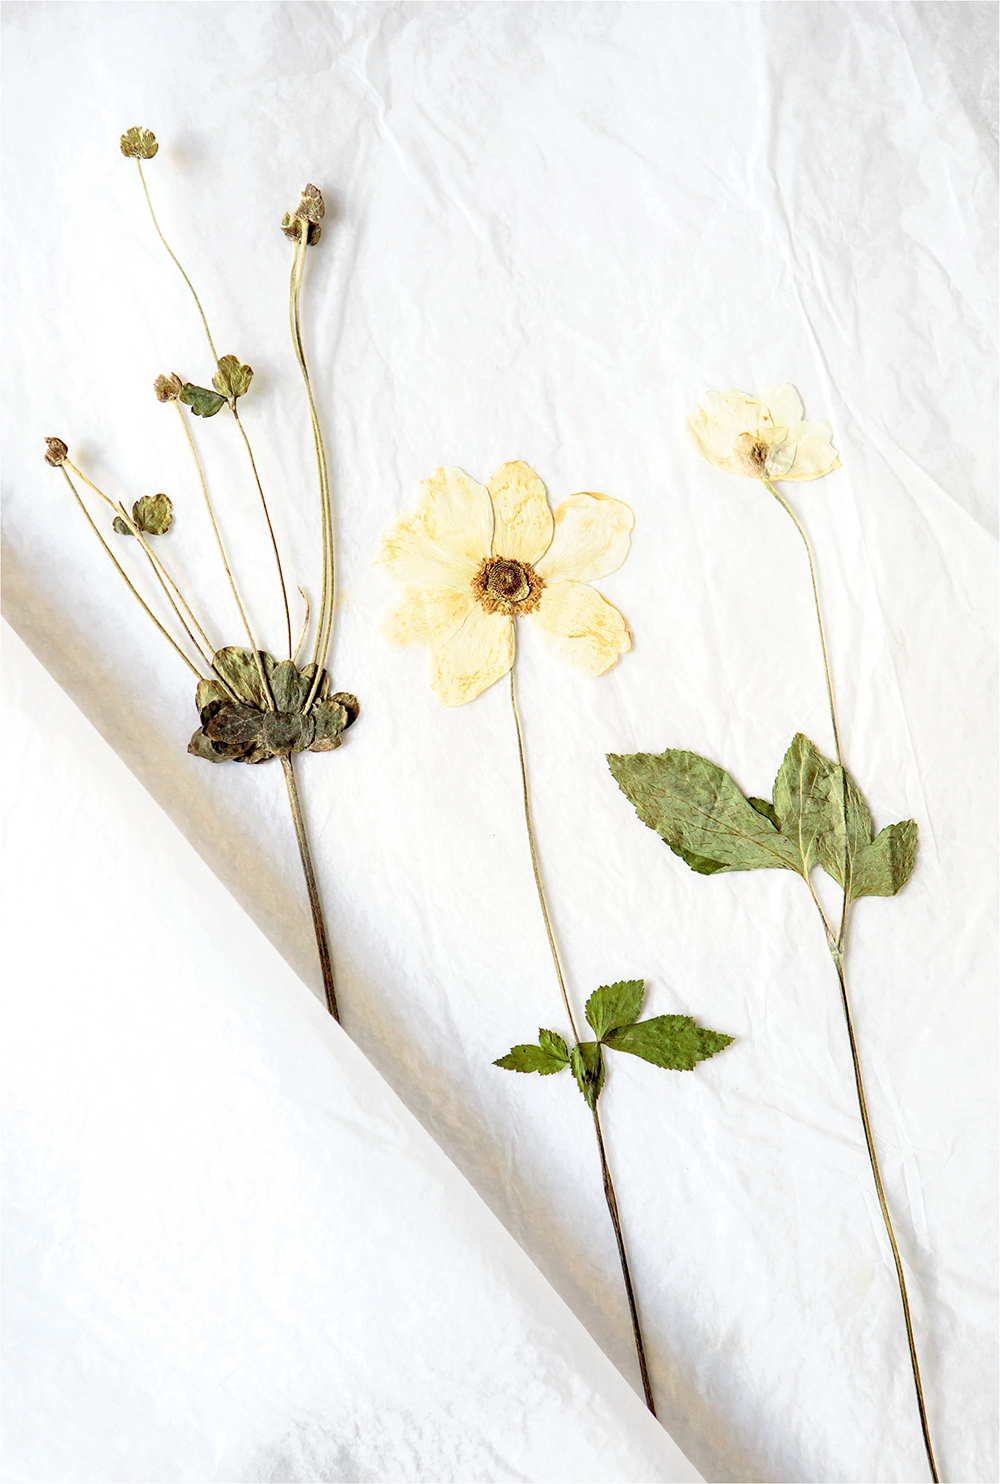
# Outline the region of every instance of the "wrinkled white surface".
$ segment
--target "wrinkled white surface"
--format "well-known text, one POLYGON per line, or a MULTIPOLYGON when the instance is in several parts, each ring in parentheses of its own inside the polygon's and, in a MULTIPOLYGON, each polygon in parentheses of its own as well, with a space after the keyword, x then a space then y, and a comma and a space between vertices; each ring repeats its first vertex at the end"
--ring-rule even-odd
POLYGON ((5 710, 12 740, 6 802, 9 921, 35 948, 31 969, 8 1000, 9 1054, 5 1078, 7 1165, 5 1478, 101 1481, 522 1479, 698 1481, 700 1477, 465 1181, 36 660, 4 625, 5 710))
MULTIPOLYGON (((646 977, 649 1013, 684 1011, 739 1040, 693 1074, 671 1074, 619 1057, 602 1103, 664 1425, 709 1480, 912 1480, 926 1477, 895 1287, 867 1171, 834 977, 808 896, 785 872, 697 878, 636 820, 606 772, 604 752, 689 747, 724 762, 748 791, 765 794, 794 731, 832 746, 803 551, 788 517, 749 482, 715 472, 686 447, 681 421, 705 389, 797 384, 809 417, 832 421, 844 468, 787 492, 815 541, 846 755, 880 825, 912 815, 922 830, 917 873, 899 899, 858 904, 848 965, 884 1176, 909 1271, 932 1426, 946 1480, 995 1479, 994 658, 995 504, 992 113, 995 9, 985 5, 598 5, 13 5, 6 8, 6 612, 21 634, 303 979, 318 988, 313 943, 278 769, 208 768, 183 753, 194 719, 189 676, 133 607, 40 451, 43 434, 60 434, 115 495, 169 491, 179 508, 169 550, 211 607, 219 642, 238 642, 173 410, 156 405, 149 383, 162 370, 205 381, 211 372, 194 306, 154 235, 117 134, 140 121, 164 142, 146 171, 166 233, 196 282, 219 342, 257 370, 245 411, 290 571, 317 597, 319 543, 307 425, 284 319, 290 247, 275 225, 308 178, 337 206, 307 267, 307 337, 336 480, 341 593, 333 679, 359 695, 364 713, 338 754, 306 757, 299 769, 330 913, 346 1029, 632 1382, 631 1335, 584 1108, 569 1078, 519 1078, 490 1069, 490 1060, 546 1023, 565 1031, 534 896, 519 804, 515 743, 503 687, 450 712, 428 690, 422 655, 385 649, 375 627, 395 591, 368 567, 380 533, 436 464, 457 463, 481 480, 507 458, 527 459, 557 500, 585 488, 627 500, 637 514, 633 555, 600 588, 629 618, 636 646, 608 676, 588 683, 558 669, 524 636, 519 683, 543 864, 576 1001, 618 977, 646 977)), ((281 644, 273 576, 229 422, 195 427, 265 641, 281 644)), ((435 1438, 415 1431, 412 1477, 439 1478, 435 1438)), ((446 1443, 460 1477, 476 1429, 456 1412, 446 1443)), ((170 1030, 197 1057, 223 1056, 188 1024, 170 1030)), ((83 1297, 96 1337, 115 1319, 92 1290, 83 1297)), ((180 1434, 162 1478, 193 1478, 180 1434)), ((58 1477, 43 1442, 24 1478, 58 1477)), ((295 1416, 274 1399, 272 1451, 295 1416)), ((444 1209, 455 1243, 472 1240, 457 1211, 444 1209)))

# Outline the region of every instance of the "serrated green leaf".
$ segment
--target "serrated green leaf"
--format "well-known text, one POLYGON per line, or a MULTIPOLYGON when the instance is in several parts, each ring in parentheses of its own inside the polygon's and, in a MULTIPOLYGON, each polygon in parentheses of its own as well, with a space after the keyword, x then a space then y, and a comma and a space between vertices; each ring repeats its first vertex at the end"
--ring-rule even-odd
POLYGON ((804 734, 796 734, 784 757, 776 779, 773 794, 774 805, 782 835, 792 843, 798 858, 798 868, 805 877, 819 858, 820 840, 833 834, 839 844, 842 862, 844 842, 842 781, 837 766, 824 757, 804 734))
POLYGON ((733 1037, 700 1027, 692 1017, 680 1015, 663 1015, 612 1031, 605 1038, 604 1044, 611 1049, 631 1053, 665 1069, 690 1070, 699 1062, 714 1055, 732 1042, 733 1037))
POLYGON ((780 829, 780 825, 777 813, 772 802, 768 800, 752 796, 748 796, 748 801, 755 810, 769 819, 776 829, 780 829))
POLYGON ((585 1015, 598 1041, 603 1040, 607 1032, 617 1027, 629 1025, 637 1020, 641 1011, 644 992, 644 980, 618 982, 609 986, 602 986, 591 995, 585 1007, 585 1015))
POLYGON ((133 504, 133 518, 138 526, 145 532, 160 535, 165 533, 173 523, 172 503, 167 495, 160 493, 153 496, 143 496, 133 504))
POLYGON ((852 899, 868 896, 894 896, 906 883, 914 866, 918 844, 918 828, 915 821, 908 820, 887 826, 871 842, 854 856, 851 886, 852 899))
POLYGON ((251 367, 240 362, 239 358, 233 355, 223 355, 217 363, 218 368, 212 379, 216 391, 226 399, 235 399, 244 395, 249 388, 253 377, 253 371, 251 367))
POLYGON ((571 1065, 577 1084, 589 1107, 594 1109, 604 1084, 605 1073, 600 1044, 594 1042, 578 1043, 571 1052, 571 1065))
POLYGON ((127 522, 121 516, 116 516, 112 523, 113 530, 118 534, 131 536, 133 533, 127 522))
POLYGON ((186 382, 179 393, 179 400, 189 406, 194 414, 205 418, 214 416, 226 403, 226 398, 213 391, 186 382))
POLYGON ((508 1070, 524 1073, 536 1072, 542 1075, 549 1075, 559 1072, 570 1062, 569 1054, 564 1041, 553 1031, 539 1030, 539 1044, 523 1044, 514 1046, 508 1054, 496 1060, 493 1065, 508 1070))
POLYGON ((565 1042, 561 1036, 551 1030, 539 1029, 539 1044, 542 1049, 558 1060, 561 1066, 568 1065, 570 1060, 569 1052, 565 1042))
POLYGON ((670 749, 662 754, 608 755, 611 772, 643 821, 660 835, 675 853, 701 874, 765 868, 799 869, 798 856, 791 843, 785 840, 767 816, 754 809, 731 777, 723 768, 694 753, 670 749))

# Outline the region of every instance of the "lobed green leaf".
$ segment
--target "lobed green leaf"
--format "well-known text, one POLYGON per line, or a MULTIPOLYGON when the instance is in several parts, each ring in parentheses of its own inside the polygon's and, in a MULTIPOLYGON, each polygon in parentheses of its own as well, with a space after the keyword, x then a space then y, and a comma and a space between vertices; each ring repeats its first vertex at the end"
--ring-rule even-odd
POLYGON ((915 821, 907 820, 888 826, 882 830, 871 843, 859 851, 854 859, 851 883, 851 897, 855 899, 865 896, 893 896, 905 885, 913 869, 918 846, 918 828, 915 821))
POLYGON ((692 1017, 681 1015, 664 1015, 611 1031, 605 1038, 605 1045, 614 1050, 628 1052, 663 1068, 675 1070, 690 1070, 699 1062, 714 1055, 732 1042, 733 1037, 700 1027, 692 1017))
POLYGON ((571 1052, 571 1065, 577 1084, 589 1107, 594 1109, 604 1084, 605 1072, 600 1044, 596 1042, 584 1042, 576 1045, 571 1052))
POLYGON ((599 1042, 605 1038, 607 1032, 617 1027, 629 1025, 637 1020, 641 1011, 644 992, 644 980, 618 982, 609 986, 602 986, 591 995, 585 1007, 586 1018, 599 1042))
POLYGON ((145 532, 158 535, 164 534, 171 526, 174 518, 171 499, 165 494, 161 493, 152 496, 143 496, 133 504, 133 518, 139 528, 145 532))
POLYGON ((216 392, 186 382, 179 393, 179 400, 189 406, 195 415, 207 418, 216 415, 221 408, 226 404, 226 398, 216 392))

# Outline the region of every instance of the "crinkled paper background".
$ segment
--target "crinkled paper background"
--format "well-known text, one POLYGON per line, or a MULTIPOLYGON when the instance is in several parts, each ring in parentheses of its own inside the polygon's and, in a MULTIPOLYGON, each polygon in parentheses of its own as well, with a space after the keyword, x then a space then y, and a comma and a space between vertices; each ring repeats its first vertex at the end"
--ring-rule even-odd
MULTIPOLYGON (((844 467, 818 483, 786 487, 815 544, 846 755, 879 825, 912 815, 922 831, 916 875, 898 900, 859 903, 849 970, 875 1128, 908 1272, 943 1479, 995 1480, 995 316, 995 6, 984 4, 123 4, 5 6, 6 618, 107 744, 17 649, 12 912, 23 943, 10 993, 7 1480, 687 1479, 695 1476, 638 1401, 630 1332, 585 1109, 569 1078, 514 1078, 489 1063, 544 1024, 565 1032, 531 880, 505 688, 449 711, 429 691, 423 654, 386 649, 376 626, 394 591, 369 565, 381 532, 438 464, 457 463, 481 480, 506 459, 526 459, 558 500, 581 489, 626 499, 637 515, 632 556, 600 588, 629 618, 635 649, 596 682, 559 670, 524 636, 520 690, 543 865, 577 1003, 602 982, 644 976, 650 1013, 687 1012, 738 1040, 690 1075, 619 1057, 602 1103, 664 1427, 706 1480, 912 1480, 926 1477, 895 1287, 864 1155, 835 980, 807 893, 785 872, 696 877, 638 822, 607 773, 603 753, 688 747, 726 764, 748 792, 765 793, 796 730, 832 746, 804 556, 791 522, 757 487, 704 465, 684 442, 682 418, 706 389, 796 383, 810 417, 832 421, 844 467), (360 697, 363 715, 338 754, 303 757, 300 771, 336 953, 347 1043, 308 996, 320 979, 279 769, 209 768, 184 753, 194 720, 190 677, 130 601, 40 450, 51 433, 116 497, 168 491, 179 511, 169 549, 224 642, 239 642, 173 411, 152 398, 157 372, 211 375, 195 309, 155 236, 118 134, 134 122, 155 129, 162 149, 146 170, 165 232, 197 284, 220 345, 256 368, 245 412, 293 580, 318 594, 318 518, 306 414, 286 330, 289 246, 276 224, 311 179, 332 206, 305 285, 308 347, 334 468, 341 581, 333 680, 360 697)), ((231 423, 221 417, 195 429, 263 639, 281 643, 275 583, 231 423)))

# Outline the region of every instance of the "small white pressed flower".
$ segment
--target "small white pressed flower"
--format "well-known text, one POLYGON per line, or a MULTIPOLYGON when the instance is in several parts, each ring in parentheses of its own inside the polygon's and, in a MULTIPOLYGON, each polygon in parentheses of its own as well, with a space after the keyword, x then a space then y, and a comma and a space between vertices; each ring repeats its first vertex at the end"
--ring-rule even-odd
POLYGON ((695 412, 685 420, 688 434, 696 449, 713 467, 763 480, 806 480, 823 476, 841 465, 832 443, 833 431, 830 423, 804 420, 801 400, 793 385, 783 384, 769 389, 758 400, 738 391, 706 393, 695 412))
POLYGON ((417 508, 399 517, 385 534, 375 563, 404 588, 403 597, 381 626, 383 635, 396 645, 422 644, 430 650, 431 685, 441 701, 454 707, 472 700, 509 671, 514 659, 514 619, 529 616, 549 648, 575 672, 594 677, 609 669, 632 645, 623 615, 587 584, 618 569, 628 552, 634 516, 625 503, 596 493, 574 493, 551 512, 542 480, 524 463, 516 460, 498 468, 483 487, 457 467, 440 467, 422 486, 417 508))

